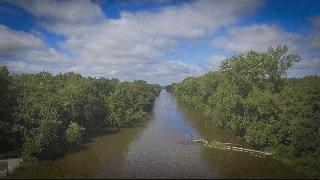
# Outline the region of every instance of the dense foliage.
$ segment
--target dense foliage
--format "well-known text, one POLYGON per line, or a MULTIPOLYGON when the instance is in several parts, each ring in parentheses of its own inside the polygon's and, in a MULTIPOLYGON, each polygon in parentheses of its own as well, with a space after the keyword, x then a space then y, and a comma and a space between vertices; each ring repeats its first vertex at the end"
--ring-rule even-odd
POLYGON ((215 124, 221 127, 231 129, 239 135, 244 137, 248 143, 257 148, 262 148, 271 151, 277 156, 286 162, 304 171, 313 176, 320 176, 320 77, 312 76, 301 78, 284 78, 287 71, 295 62, 299 61, 299 56, 288 53, 288 47, 284 46, 279 46, 275 48, 269 48, 267 52, 261 53, 253 51, 238 55, 225 60, 221 65, 221 70, 214 72, 210 72, 200 77, 191 77, 187 78, 182 82, 168 86, 167 90, 173 92, 184 101, 192 104, 206 115, 214 120, 215 124))
POLYGON ((83 128, 78 124, 74 122, 71 122, 69 125, 68 129, 66 130, 66 134, 65 136, 67 143, 72 144, 80 144, 83 137, 83 136, 85 129, 83 128))
POLYGON ((144 81, 124 82, 120 82, 116 79, 112 79, 85 77, 75 73, 71 72, 63 74, 53 75, 47 72, 42 72, 34 74, 10 75, 6 67, 0 67, 0 131, 0 145, 2 154, 12 151, 20 153, 26 157, 46 158, 63 152, 64 148, 70 145, 79 144, 85 134, 92 132, 104 130, 115 126, 119 127, 131 124, 142 118, 150 110, 155 97, 159 94, 160 86, 148 84, 144 81))

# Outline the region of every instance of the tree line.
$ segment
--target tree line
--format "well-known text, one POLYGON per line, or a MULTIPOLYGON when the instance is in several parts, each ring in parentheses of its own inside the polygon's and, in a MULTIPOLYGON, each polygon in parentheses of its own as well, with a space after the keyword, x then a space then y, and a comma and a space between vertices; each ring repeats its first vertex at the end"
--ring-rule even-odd
POLYGON ((144 117, 151 110, 155 98, 160 92, 160 85, 148 84, 144 81, 125 82, 121 82, 117 79, 85 77, 72 72, 54 75, 47 72, 43 72, 32 74, 11 75, 5 66, 0 66, 0 153, 3 157, 18 156, 22 156, 26 162, 30 160, 49 158, 63 152, 66 147, 77 145, 82 142, 84 136, 97 131, 104 131, 111 127, 121 127, 131 125, 144 117))
POLYGON ((320 77, 316 76, 309 76, 302 78, 286 78, 286 74, 289 68, 296 62, 300 60, 299 56, 288 52, 288 46, 278 46, 269 48, 266 52, 261 52, 251 51, 234 56, 223 61, 220 70, 214 72, 210 72, 200 77, 190 77, 185 79, 179 83, 174 83, 166 87, 168 91, 173 92, 178 97, 184 101, 193 105, 205 115, 213 120, 216 125, 222 128, 227 128, 232 130, 238 135, 244 137, 249 144, 255 148, 262 149, 272 152, 275 156, 283 161, 312 176, 316 177, 320 177, 320 77))

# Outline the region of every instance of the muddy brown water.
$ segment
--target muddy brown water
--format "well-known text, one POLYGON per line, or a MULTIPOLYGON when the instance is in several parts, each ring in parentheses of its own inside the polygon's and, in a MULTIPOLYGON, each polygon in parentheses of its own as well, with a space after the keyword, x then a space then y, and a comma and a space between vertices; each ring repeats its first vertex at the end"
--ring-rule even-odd
POLYGON ((79 147, 78 150, 66 153, 63 157, 52 160, 41 161, 35 168, 19 170, 10 177, 37 178, 306 178, 305 175, 297 172, 292 168, 271 157, 261 158, 242 152, 229 151, 207 148, 200 145, 186 142, 186 135, 196 138, 202 138, 209 141, 214 139, 223 142, 228 142, 239 147, 248 147, 244 140, 227 131, 214 127, 212 122, 204 117, 196 110, 192 107, 181 102, 173 95, 165 90, 162 90, 154 105, 154 109, 147 119, 134 127, 124 128, 121 131, 92 138, 90 142, 79 147))

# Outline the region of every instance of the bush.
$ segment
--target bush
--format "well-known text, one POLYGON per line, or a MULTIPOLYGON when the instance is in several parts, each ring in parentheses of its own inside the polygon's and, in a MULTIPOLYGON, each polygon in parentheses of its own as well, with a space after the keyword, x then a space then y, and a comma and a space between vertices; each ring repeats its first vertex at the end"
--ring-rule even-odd
POLYGON ((53 120, 46 120, 42 121, 34 136, 30 136, 25 139, 27 139, 24 145, 24 153, 25 155, 29 155, 41 158, 45 158, 50 157, 57 154, 61 152, 63 148, 63 139, 64 139, 62 135, 63 130, 61 121, 53 120))
POLYGON ((75 144, 80 144, 81 140, 82 141, 85 129, 81 127, 81 126, 74 122, 71 122, 69 125, 69 126, 66 132, 65 136, 67 143, 74 145, 75 144))

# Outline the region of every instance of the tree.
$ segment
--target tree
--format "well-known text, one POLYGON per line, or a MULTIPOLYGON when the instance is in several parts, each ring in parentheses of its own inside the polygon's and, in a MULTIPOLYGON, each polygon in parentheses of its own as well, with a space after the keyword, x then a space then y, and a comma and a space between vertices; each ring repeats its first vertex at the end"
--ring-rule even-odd
POLYGON ((17 104, 16 99, 17 93, 16 95, 16 90, 13 86, 12 82, 12 78, 9 76, 9 72, 6 66, 0 66, 0 144, 1 148, 0 153, 8 152, 10 149, 17 148, 17 146, 21 145, 21 142, 19 140, 21 137, 20 133, 16 127, 15 116, 15 109, 17 104))
POLYGON ((40 124, 39 128, 37 128, 35 135, 30 136, 26 137, 26 141, 24 145, 24 156, 29 156, 29 155, 42 158, 52 157, 52 156, 62 152, 63 148, 63 144, 64 140, 63 135, 64 130, 63 129, 62 123, 61 121, 53 120, 43 120, 40 124))
POLYGON ((75 144, 80 144, 81 140, 82 141, 85 129, 81 127, 81 126, 74 122, 71 122, 69 125, 69 126, 66 132, 65 136, 67 143, 74 145, 75 144))

